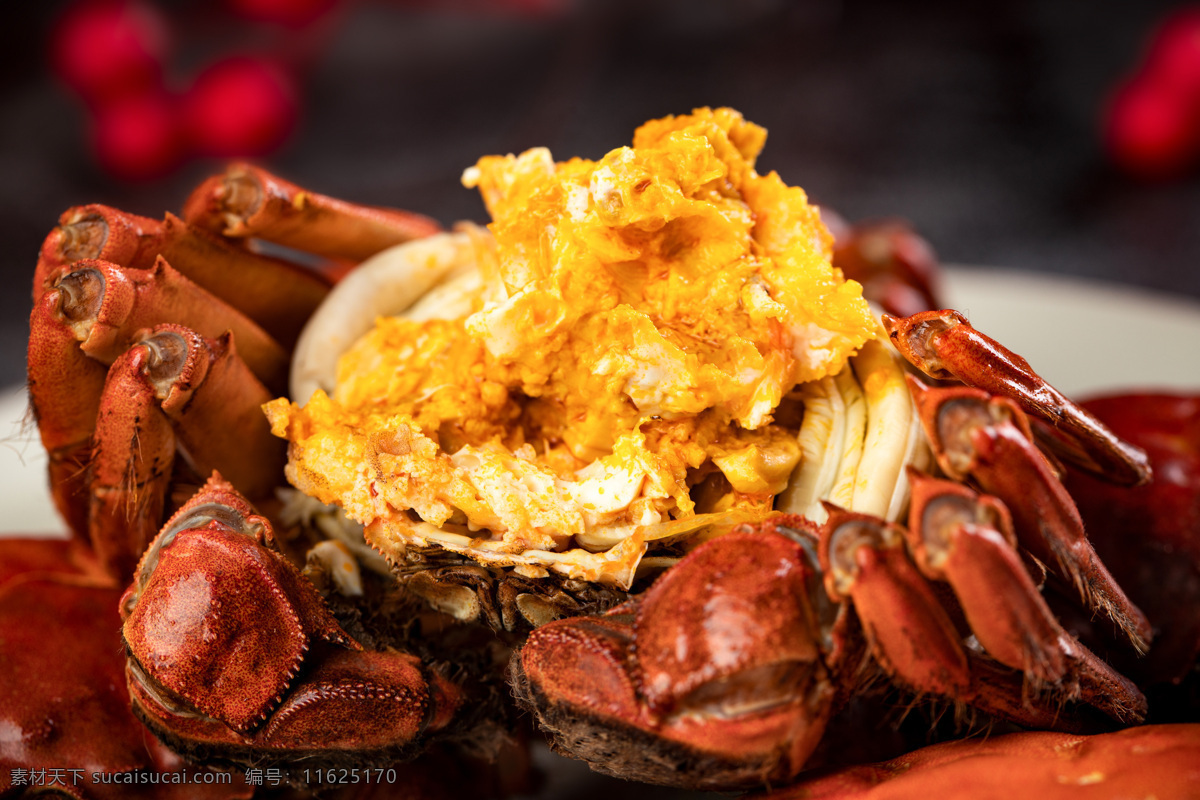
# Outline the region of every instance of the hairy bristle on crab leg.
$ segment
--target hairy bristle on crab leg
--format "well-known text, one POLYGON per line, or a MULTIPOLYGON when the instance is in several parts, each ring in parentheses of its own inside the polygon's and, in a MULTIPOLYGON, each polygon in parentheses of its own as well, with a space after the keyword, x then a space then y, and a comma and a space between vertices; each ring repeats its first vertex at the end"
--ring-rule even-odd
POLYGON ((440 225, 427 217, 405 211, 356 205, 303 189, 251 164, 234 164, 222 175, 215 176, 202 183, 185 202, 183 216, 191 224, 208 231, 234 238, 257 237, 296 249, 335 259, 360 261, 388 247, 430 235, 441 230, 440 225))
POLYGON ((161 325, 139 336, 132 347, 119 357, 108 373, 96 425, 88 531, 101 559, 115 575, 130 575, 142 551, 159 530, 172 476, 177 445, 196 475, 203 476, 218 468, 227 471, 234 485, 249 496, 267 496, 287 460, 284 444, 272 436, 259 407, 272 397, 236 354, 230 334, 211 341, 179 325, 161 325), (247 451, 257 454, 255 458, 239 457, 247 451))
POLYGON ((35 305, 31 316, 27 368, 31 407, 49 463, 49 485, 55 506, 73 531, 80 533, 88 529, 88 464, 91 456, 97 415, 107 373, 106 366, 81 351, 73 328, 65 322, 62 313, 62 300, 56 291, 45 295, 35 305))
POLYGON ((991 657, 1025 674, 1037 689, 1055 689, 1070 699, 1082 698, 1121 723, 1135 723, 1146 716, 1146 700, 1134 685, 1102 661, 1061 627, 1016 552, 1016 541, 1008 511, 1001 502, 955 482, 932 478, 910 469, 912 503, 906 532, 914 562, 927 578, 950 583, 973 633, 991 657))
POLYGON ((909 382, 928 436, 943 471, 954 480, 974 479, 984 491, 999 498, 1011 512, 1018 540, 1033 556, 1073 586, 1087 607, 1105 613, 1125 634, 1140 652, 1145 652, 1153 632, 1143 613, 1130 601, 1094 551, 1085 534, 1082 521, 1073 500, 1029 436, 1029 423, 1015 402, 971 387, 930 388, 910 375, 909 382))
POLYGON ((1122 440, 1092 415, 1070 400, 1040 377, 1022 357, 972 327, 960 313, 950 310, 924 312, 902 319, 884 313, 882 320, 894 345, 915 366, 930 377, 940 380, 955 379, 971 386, 1015 400, 1025 412, 1048 423, 1052 427, 1044 439, 1056 454, 1080 468, 1119 484, 1142 485, 1150 479, 1149 461, 1142 450, 1122 440))
MULTIPOLYGON (((1033 628, 1004 603, 1016 600, 1020 609, 1042 602, 1013 551, 1002 553, 1024 578, 1013 584, 1005 583, 1006 572, 983 577, 973 568, 970 578, 985 578, 984 596, 972 595, 967 586, 951 580, 971 623, 983 614, 984 630, 974 629, 985 645, 1005 635, 1004 624, 1020 627, 1032 639, 1021 647, 1038 651, 1012 654, 1012 648, 1003 649, 1000 655, 987 651, 1001 661, 1027 662, 1043 655, 1065 657, 1070 667, 1044 692, 1026 692, 1020 673, 1002 673, 964 647, 962 637, 933 590, 910 559, 905 544, 906 530, 879 518, 830 506, 828 519, 822 527, 819 550, 827 594, 835 601, 852 600, 873 655, 890 677, 916 691, 947 697, 1024 725, 1043 728, 1071 727, 1072 722, 1059 716, 1061 701, 1081 698, 1121 723, 1135 723, 1144 719, 1147 703, 1135 686, 1100 663, 1065 633, 1041 642, 1032 640, 1033 628)), ((942 482, 925 488, 926 501, 941 496, 942 482)), ((968 546, 959 541, 954 544, 964 552, 968 546)), ((996 550, 987 555, 996 560, 996 550)))
POLYGON ((194 294, 195 286, 161 262, 151 271, 123 270, 107 262, 83 261, 77 270, 59 279, 33 310, 28 368, 30 397, 50 457, 54 498, 77 534, 87 533, 114 574, 129 575, 139 553, 158 528, 171 475, 175 440, 170 421, 186 422, 183 445, 202 475, 216 466, 229 469, 239 487, 256 497, 267 491, 282 467, 285 451, 271 435, 258 407, 273 396, 234 351, 228 330, 237 325, 258 354, 258 366, 273 374, 280 372, 278 346, 234 310, 194 294), (196 323, 219 338, 208 343, 186 328, 170 327, 147 339, 145 329, 164 318, 196 323), (255 459, 219 457, 250 444, 255 447, 255 459), (105 362, 116 365, 106 381, 105 362))
POLYGON ((139 558, 160 527, 175 457, 175 438, 169 420, 156 410, 158 386, 168 382, 174 359, 161 357, 163 348, 149 344, 131 347, 115 361, 108 373, 96 420, 95 453, 91 461, 90 500, 88 534, 99 559, 112 574, 125 578, 132 574, 139 558))
POLYGON ((255 321, 284 347, 292 347, 305 321, 328 294, 330 282, 314 271, 252 251, 246 242, 225 238, 192 226, 169 212, 161 222, 98 204, 73 207, 61 216, 59 225, 47 236, 40 253, 33 286, 35 302, 80 260, 97 259, 136 269, 150 269, 160 254, 170 265, 200 286, 255 321))

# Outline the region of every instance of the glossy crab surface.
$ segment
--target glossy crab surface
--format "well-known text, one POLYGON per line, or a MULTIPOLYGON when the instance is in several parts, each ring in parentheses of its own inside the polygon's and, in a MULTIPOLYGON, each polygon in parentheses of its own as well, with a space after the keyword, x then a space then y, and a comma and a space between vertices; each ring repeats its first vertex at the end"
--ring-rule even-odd
POLYGON ((132 584, 121 599, 123 640, 129 655, 126 672, 134 708, 151 729, 175 748, 199 760, 259 764, 304 761, 315 769, 341 766, 348 760, 364 765, 406 760, 421 749, 425 735, 448 725, 465 699, 456 684, 423 665, 419 658, 390 649, 368 649, 344 631, 306 577, 274 548, 272 527, 217 474, 171 518, 146 551, 132 584))
POLYGON ((709 540, 664 574, 646 593, 603 615, 558 620, 535 629, 512 663, 515 696, 533 713, 556 750, 587 761, 594 770, 618 777, 686 788, 723 790, 789 782, 805 769, 836 712, 880 676, 918 694, 950 700, 1029 727, 1084 730, 1096 724, 1095 710, 1109 717, 1101 727, 1141 722, 1147 710, 1140 692, 1059 627, 1028 578, 1013 546, 1005 542, 990 516, 996 505, 981 505, 972 491, 948 481, 916 481, 911 544, 900 527, 869 515, 833 509, 821 528, 802 517, 783 516, 709 540), (918 571, 916 561, 928 574, 931 558, 944 566, 934 577, 950 582, 959 604, 949 604, 918 571), (949 611, 963 614, 991 655, 968 649, 949 611), (935 517, 954 517, 946 529, 921 538, 918 526, 929 523, 925 510, 939 505, 935 517), (944 538, 942 556, 930 556, 933 541, 944 538))
MULTIPOLYGON (((559 748, 621 777, 724 790, 792 780, 820 749, 834 719, 873 678, 1028 727, 1081 729, 1137 723, 1147 712, 1140 691, 1076 640, 1047 608, 1039 588, 1043 579, 1120 629, 1114 648, 1146 648, 1155 633, 1092 549, 1057 474, 1058 458, 1129 484, 1150 478, 1144 455, 1041 381, 1026 363, 949 311, 886 320, 899 351, 937 380, 953 377, 985 389, 906 386, 902 362, 875 328, 853 284, 837 284, 830 242, 801 192, 752 171, 762 131, 726 109, 646 125, 634 142, 670 141, 696 121, 731 176, 727 185, 676 198, 669 181, 636 181, 645 165, 615 153, 600 170, 631 170, 625 183, 581 182, 566 168, 567 212, 595 211, 563 246, 586 262, 578 273, 552 274, 569 300, 594 299, 609 279, 616 301, 659 276, 686 275, 745 312, 711 320, 686 318, 664 341, 698 341, 699 365, 671 350, 650 382, 606 334, 626 327, 650 364, 661 341, 625 303, 599 324, 584 304, 546 305, 555 293, 526 291, 516 253, 539 239, 547 221, 504 202, 530 174, 558 169, 544 152, 482 161, 466 182, 479 184, 507 238, 472 230, 437 235, 378 256, 402 264, 400 290, 359 287, 357 297, 397 293, 408 317, 383 323, 346 358, 335 396, 271 404, 275 432, 292 440, 292 481, 345 504, 413 591, 463 619, 487 618, 509 641, 536 627, 511 669, 516 690, 559 748), (694 210, 716 206, 711 250, 746 239, 735 281, 674 261, 694 210), (799 316, 794 266, 802 261, 839 308, 832 322, 799 316), (562 318, 585 322, 554 354, 575 395, 537 372, 562 318), (669 236, 646 249, 653 270, 627 263, 660 213, 669 236), (362 430, 349 430, 394 390, 408 398, 362 430), (649 590, 601 615, 553 619, 614 604, 672 563, 649 590), (799 341, 823 334, 840 347, 796 356, 799 341), (499 274, 508 295, 498 306, 477 281, 499 274), (595 252, 626 266, 589 271, 595 252), (371 348, 390 339, 405 354, 394 358, 371 348), (772 503, 808 517, 769 518, 772 503), (737 190, 759 203, 748 218, 737 190), (736 335, 714 345, 723 324, 736 335), (483 346, 463 330, 485 330, 483 346)), ((283 389, 282 366, 326 278, 305 278, 311 296, 227 315, 208 293, 186 301, 201 280, 168 266, 199 255, 261 262, 237 237, 262 236, 339 261, 329 275, 397 240, 434 230, 422 220, 346 206, 241 165, 197 191, 180 219, 155 222, 93 206, 69 211, 43 250, 36 285, 29 380, 61 512, 90 539, 106 571, 135 579, 121 601, 127 681, 137 714, 167 743, 190 758, 229 764, 341 764, 406 757, 487 710, 459 681, 464 671, 401 652, 335 616, 248 498, 273 511, 283 443, 270 437, 258 406, 283 389), (214 477, 187 501, 215 466, 233 483, 214 477)), ((931 303, 930 258, 904 229, 856 232, 833 252, 906 313, 931 303), (903 273, 918 286, 902 292, 886 273, 903 273)), ((328 594, 335 569, 354 561, 325 547, 307 571, 328 594)), ((667 319, 699 296, 656 295, 643 316, 667 319)), ((294 270, 264 289, 211 291, 234 301, 279 290, 294 270)))
MULTIPOLYGON (((1162 477, 1146 486, 1128 489, 1109 486, 1077 471, 1067 475, 1066 485, 1080 500, 1080 511, 1098 551, 1155 627, 1155 638, 1145 659, 1118 655, 1121 669, 1147 685, 1182 687, 1187 694, 1163 699, 1177 708, 1184 720, 1200 706, 1200 694, 1197 690, 1197 658, 1200 653, 1200 425, 1200 398, 1184 393, 1149 393, 1128 395, 1106 395, 1089 400, 1083 405, 1127 440, 1147 450, 1155 474, 1162 477)), ((1104 641, 1112 635, 1090 621, 1080 621, 1081 627, 1104 641)))
POLYGON ((995 737, 966 739, 927 747, 885 762, 837 770, 770 793, 753 795, 754 800, 905 800, 934 796, 948 800, 1032 796, 1050 799, 1088 797, 1148 797, 1183 800, 1200 794, 1200 771, 1193 766, 1200 762, 1200 724, 1154 725, 1089 736, 1044 732, 1014 733, 995 737))

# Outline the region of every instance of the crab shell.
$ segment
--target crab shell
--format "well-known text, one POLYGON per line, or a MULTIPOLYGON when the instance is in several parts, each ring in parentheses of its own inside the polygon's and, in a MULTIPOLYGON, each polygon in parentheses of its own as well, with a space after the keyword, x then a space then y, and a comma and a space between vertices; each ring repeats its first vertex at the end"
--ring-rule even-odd
POLYGON ((932 797, 954 800, 1031 796, 1053 800, 1084 797, 1121 797, 1188 798, 1200 795, 1200 772, 1193 766, 1200 762, 1200 724, 1152 725, 1090 736, 1045 732, 1029 732, 962 740, 930 746, 881 763, 841 769, 775 791, 748 796, 746 800, 919 800, 932 797))

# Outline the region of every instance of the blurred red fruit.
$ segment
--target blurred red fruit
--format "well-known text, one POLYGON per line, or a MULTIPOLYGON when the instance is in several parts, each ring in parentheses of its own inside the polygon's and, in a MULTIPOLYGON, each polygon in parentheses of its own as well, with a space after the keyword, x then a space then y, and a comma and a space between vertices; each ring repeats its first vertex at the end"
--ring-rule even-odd
POLYGON ((290 27, 303 27, 312 23, 338 5, 341 0, 227 0, 227 4, 234 13, 251 20, 278 24, 290 27))
POLYGON ((267 59, 236 55, 216 62, 202 72, 181 99, 180 125, 194 152, 199 155, 224 158, 261 156, 271 152, 284 142, 295 126, 298 115, 297 93, 292 79, 278 64, 267 59))
POLYGON ((1109 110, 1105 134, 1109 154, 1119 167, 1137 177, 1152 179, 1171 177, 1192 166, 1200 153, 1200 119, 1194 99, 1181 95, 1170 87, 1142 77, 1129 82, 1116 91, 1109 110))
POLYGON ((51 34, 50 51, 51 62, 55 73, 92 105, 102 104, 122 95, 145 91, 159 82, 164 54, 167 47, 167 24, 158 9, 148 3, 131 0, 83 0, 72 4, 63 12, 51 34))
POLYGON ((164 92, 152 90, 144 93, 119 99, 97 110, 93 123, 93 144, 98 160, 105 169, 118 178, 132 180, 143 180, 162 176, 176 167, 181 157, 180 145, 172 100, 164 92))
POLYGON ((1200 104, 1200 7, 1194 6, 1179 11, 1169 16, 1159 29, 1152 42, 1143 74, 1160 84, 1171 87, 1181 93, 1188 93, 1196 104, 1200 104))

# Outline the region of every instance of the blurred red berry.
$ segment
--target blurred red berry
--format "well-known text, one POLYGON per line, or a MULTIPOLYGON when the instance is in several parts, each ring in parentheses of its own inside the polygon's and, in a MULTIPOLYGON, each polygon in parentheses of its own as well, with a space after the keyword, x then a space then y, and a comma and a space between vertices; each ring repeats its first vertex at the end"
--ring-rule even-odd
POLYGON ((136 0, 83 0, 72 4, 62 13, 51 34, 50 53, 52 67, 58 76, 92 105, 102 104, 122 95, 140 92, 158 84, 168 38, 166 21, 154 5, 136 0))
POLYGON ((297 93, 292 78, 276 63, 268 59, 236 55, 214 63, 202 72, 181 99, 180 125, 195 154, 223 158, 260 156, 269 153, 284 142, 295 126, 298 115, 297 93))
POLYGON ((1194 103, 1200 105, 1200 6, 1193 6, 1175 12, 1162 24, 1151 43, 1143 74, 1158 83, 1190 95, 1194 103))
POLYGON ((143 180, 162 176, 176 167, 182 154, 175 119, 172 99, 160 91, 153 90, 119 99, 97 110, 93 122, 93 144, 99 164, 116 177, 131 180, 143 180))
POLYGON ((1140 77, 1120 86, 1114 95, 1107 115, 1105 137, 1109 154, 1117 165, 1132 175, 1143 178, 1165 178, 1178 174, 1192 166, 1200 153, 1200 116, 1195 98, 1185 97, 1170 86, 1146 77, 1140 77))
POLYGON ((251 20, 278 24, 290 27, 304 27, 314 22, 338 5, 341 0, 227 0, 227 4, 234 13, 251 20))

